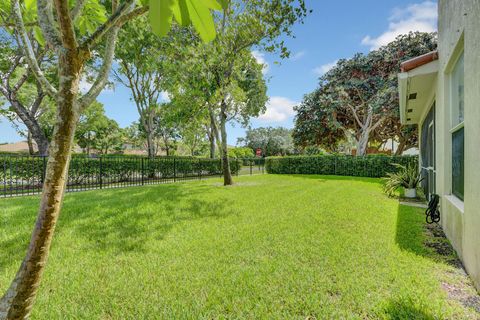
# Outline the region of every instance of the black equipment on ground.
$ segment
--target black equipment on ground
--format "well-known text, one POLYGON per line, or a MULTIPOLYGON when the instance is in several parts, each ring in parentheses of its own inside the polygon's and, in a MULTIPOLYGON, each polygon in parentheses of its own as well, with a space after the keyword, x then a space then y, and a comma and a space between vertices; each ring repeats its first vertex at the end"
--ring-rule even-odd
POLYGON ((428 204, 428 207, 425 213, 426 215, 426 221, 428 224, 437 223, 440 221, 440 211, 438 210, 439 200, 440 199, 439 195, 435 194, 433 194, 428 204))

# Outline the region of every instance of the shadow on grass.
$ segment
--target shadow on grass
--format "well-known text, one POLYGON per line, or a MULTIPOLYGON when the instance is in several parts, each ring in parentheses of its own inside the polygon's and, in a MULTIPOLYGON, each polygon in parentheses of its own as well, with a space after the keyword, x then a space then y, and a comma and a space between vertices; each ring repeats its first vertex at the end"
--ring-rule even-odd
POLYGON ((382 184, 382 180, 378 178, 359 177, 351 176, 344 176, 328 175, 306 174, 279 174, 274 176, 285 176, 295 178, 309 179, 313 180, 317 180, 321 182, 334 181, 352 181, 372 183, 378 184, 382 184))
MULTIPOLYGON (((65 232, 68 237, 74 237, 79 250, 105 250, 119 252, 142 251, 146 250, 150 240, 158 241, 164 239, 168 232, 177 225, 186 221, 194 221, 208 219, 222 219, 234 213, 227 205, 227 201, 223 199, 204 198, 207 194, 209 187, 204 185, 192 185, 174 184, 145 188, 134 188, 103 191, 92 191, 66 196, 54 239, 54 244, 65 232)), ((37 211, 38 199, 34 201, 17 202, 15 211, 16 223, 23 225, 29 224, 13 237, 1 242, 0 270, 13 261, 20 261, 25 254, 37 211)))
POLYGON ((386 315, 386 319, 390 319, 401 320, 405 319, 418 320, 432 320, 436 318, 429 313, 426 312, 415 307, 412 302, 409 302, 400 300, 391 301, 384 311, 386 315))
POLYGON ((397 212, 396 242, 402 250, 405 250, 421 256, 432 257, 432 253, 426 250, 424 243, 425 241, 424 224, 424 215, 421 214, 422 209, 414 207, 399 204, 397 212))

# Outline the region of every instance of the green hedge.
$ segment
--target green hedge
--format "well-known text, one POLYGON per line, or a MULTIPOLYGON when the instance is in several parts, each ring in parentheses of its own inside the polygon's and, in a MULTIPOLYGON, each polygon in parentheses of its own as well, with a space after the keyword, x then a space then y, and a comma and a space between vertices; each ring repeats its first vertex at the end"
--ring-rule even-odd
MULTIPOLYGON (((134 181, 149 179, 165 179, 189 177, 220 175, 222 171, 221 161, 217 159, 210 159, 187 157, 161 157, 153 159, 134 157, 109 157, 95 158, 80 156, 73 156, 70 163, 68 181, 69 186, 98 184, 101 179, 104 184, 112 183, 134 181)), ((46 164, 46 159, 42 157, 20 156, 0 156, 0 185, 22 185, 26 187, 41 184, 46 164)), ((241 168, 241 160, 231 159, 230 163, 232 174, 236 174, 241 168)))
POLYGON ((416 156, 381 156, 380 155, 359 157, 353 156, 320 155, 316 156, 298 156, 276 157, 267 157, 265 167, 267 172, 271 174, 309 174, 332 175, 370 177, 384 177, 388 173, 398 170, 392 164, 396 163, 406 165, 419 160, 416 156))

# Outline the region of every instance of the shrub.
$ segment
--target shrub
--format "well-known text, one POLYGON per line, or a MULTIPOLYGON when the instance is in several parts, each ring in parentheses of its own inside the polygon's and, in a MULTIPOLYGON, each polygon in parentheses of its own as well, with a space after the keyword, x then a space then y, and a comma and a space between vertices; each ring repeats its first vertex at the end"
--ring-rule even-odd
POLYGON ((387 173, 387 177, 384 180, 384 191, 389 197, 393 196, 398 189, 402 187, 406 189, 417 189, 422 179, 416 163, 412 163, 405 166, 400 164, 393 164, 398 168, 397 172, 387 173))
POLYGON ((399 169, 393 164, 408 165, 418 161, 416 156, 366 156, 362 157, 329 155, 319 155, 317 156, 298 156, 276 157, 270 157, 266 158, 265 167, 268 173, 275 174, 309 174, 332 175, 368 177, 385 177, 388 173, 397 171, 399 169))
MULTIPOLYGON (((67 186, 91 186, 101 183, 106 184, 124 182, 137 182, 143 179, 170 179, 175 176, 179 178, 218 175, 222 174, 221 160, 189 157, 160 157, 152 159, 137 157, 113 156, 99 157, 73 156, 70 163, 67 186)), ((20 156, 0 156, 0 183, 5 186, 21 185, 22 189, 41 185, 46 165, 46 158, 42 157, 20 156)), ((236 159, 230 159, 231 174, 235 174, 241 169, 241 161, 236 159)))

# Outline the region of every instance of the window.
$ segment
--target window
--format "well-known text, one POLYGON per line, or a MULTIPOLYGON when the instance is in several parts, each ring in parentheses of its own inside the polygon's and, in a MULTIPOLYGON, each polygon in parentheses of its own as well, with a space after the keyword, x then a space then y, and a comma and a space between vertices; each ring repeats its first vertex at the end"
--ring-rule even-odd
POLYGON ((421 132, 421 145, 420 149, 421 153, 421 164, 422 186, 424 190, 425 195, 429 201, 431 195, 435 193, 435 103, 428 113, 422 125, 421 132))
POLYGON ((452 135, 452 194, 462 200, 464 197, 464 56, 462 52, 453 69, 451 76, 451 86, 450 90, 451 100, 451 113, 452 127, 451 131, 452 135))

